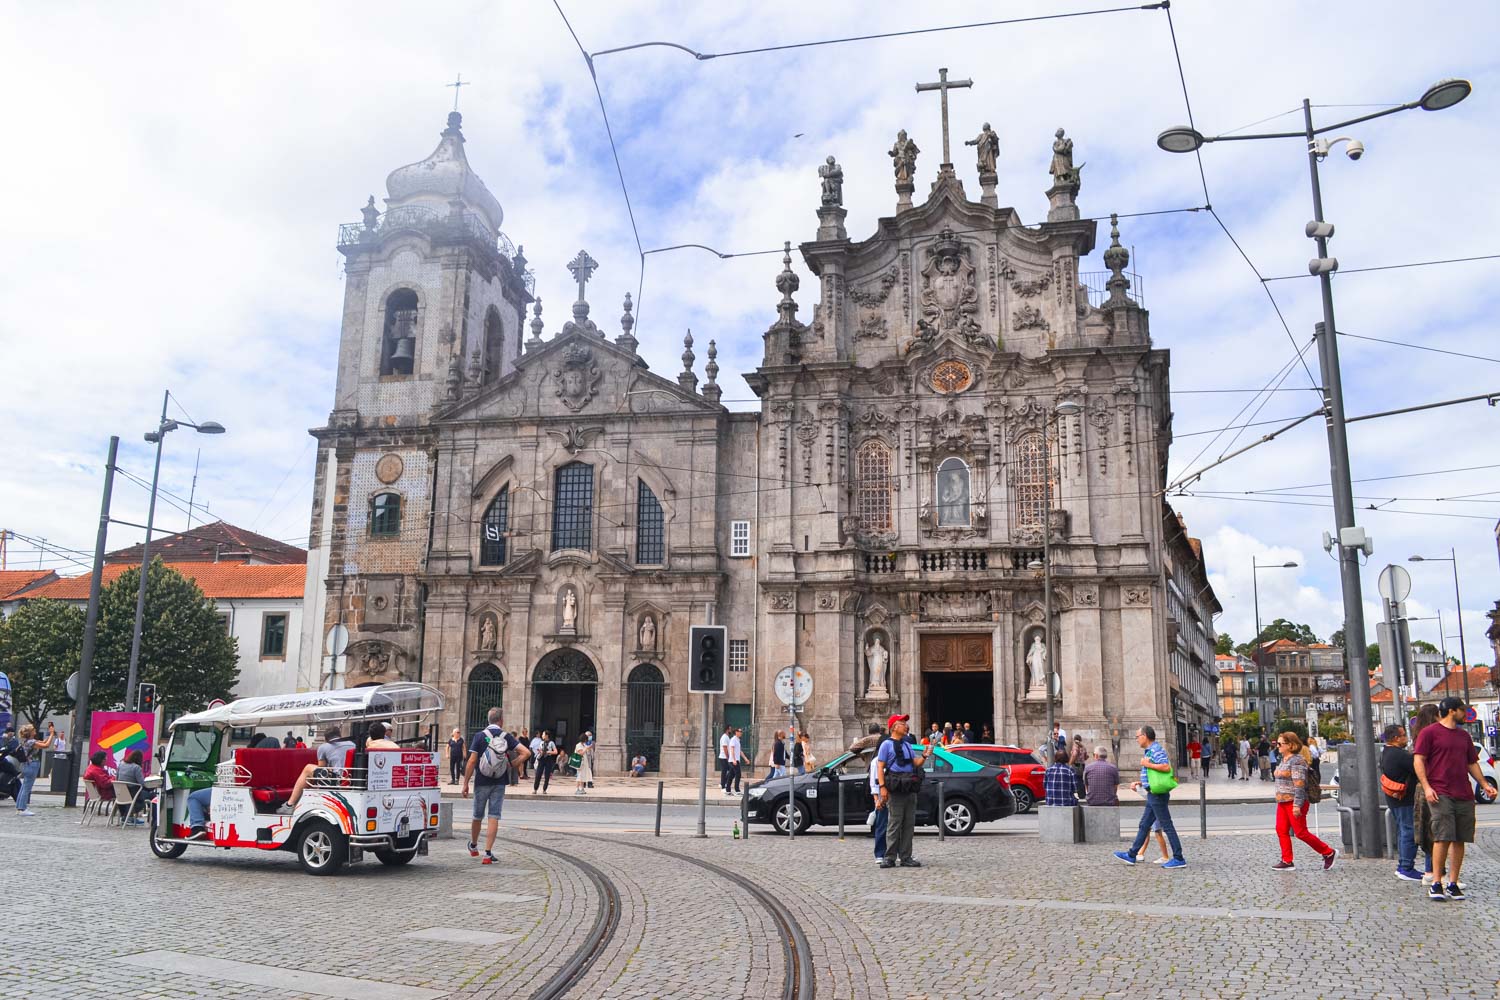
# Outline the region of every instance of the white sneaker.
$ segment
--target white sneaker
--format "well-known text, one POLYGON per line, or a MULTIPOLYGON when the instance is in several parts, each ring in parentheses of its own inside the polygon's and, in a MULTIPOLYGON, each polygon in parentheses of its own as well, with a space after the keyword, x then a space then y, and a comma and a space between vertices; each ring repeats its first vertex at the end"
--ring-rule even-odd
POLYGON ((1422 883, 1425 885, 1430 885, 1433 880, 1433 876, 1431 872, 1422 873, 1422 883))
POLYGON ((1170 858, 1157 858, 1153 863, 1157 865, 1163 865, 1170 861, 1170 858))
POLYGON ((27 809, 25 810, 19 810, 18 814, 22 816, 33 816, 37 815, 32 811, 27 809))

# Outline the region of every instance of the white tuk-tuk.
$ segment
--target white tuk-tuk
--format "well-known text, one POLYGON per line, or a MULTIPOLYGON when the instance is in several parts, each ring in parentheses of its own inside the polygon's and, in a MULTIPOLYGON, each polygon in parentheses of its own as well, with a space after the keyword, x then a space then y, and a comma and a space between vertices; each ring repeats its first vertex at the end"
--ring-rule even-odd
POLYGON ((432 750, 431 724, 444 703, 440 692, 428 685, 404 682, 357 688, 249 698, 178 718, 171 726, 160 794, 151 807, 150 849, 161 859, 177 858, 190 846, 293 850, 304 870, 313 874, 334 874, 369 850, 385 865, 402 865, 427 852, 426 838, 438 827, 440 796, 437 753, 432 750), (298 778, 318 757, 313 748, 230 746, 234 730, 313 727, 320 737, 325 728, 336 725, 352 744, 335 767, 317 766, 295 808, 287 808, 298 778), (401 750, 364 750, 366 728, 374 720, 388 723, 401 750), (189 819, 195 811, 206 828, 195 836, 189 819))

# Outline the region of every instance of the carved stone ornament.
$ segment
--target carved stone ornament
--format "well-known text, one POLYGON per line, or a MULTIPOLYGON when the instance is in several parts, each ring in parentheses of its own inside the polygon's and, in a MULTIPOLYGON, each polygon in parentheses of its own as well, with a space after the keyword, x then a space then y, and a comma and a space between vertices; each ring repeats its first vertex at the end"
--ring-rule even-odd
POLYGON ((1029 304, 1024 304, 1012 314, 1013 325, 1015 329, 1039 329, 1044 330, 1048 329, 1048 323, 1039 309, 1029 304))
POLYGON ((594 363, 593 350, 576 344, 566 350, 559 367, 553 369, 552 376, 555 383, 555 393, 569 409, 578 412, 594 397, 601 375, 600 370, 594 363))
POLYGON ((890 619, 890 614, 884 606, 878 603, 873 605, 864 613, 863 617, 873 626, 878 626, 882 625, 890 619))
POLYGON ((936 622, 969 621, 988 621, 991 616, 991 597, 988 591, 972 591, 968 592, 945 592, 920 594, 919 599, 919 614, 922 620, 936 622))
POLYGON ((981 331, 977 318, 979 303, 975 269, 971 259, 971 250, 948 229, 944 229, 936 242, 927 251, 927 260, 921 271, 919 337, 922 342, 932 342, 942 336, 955 336, 976 349, 993 349, 995 345, 981 331))
POLYGON ((823 592, 818 595, 817 602, 817 606, 819 610, 836 610, 839 604, 837 592, 823 592))
POLYGON ((769 595, 769 604, 772 611, 794 611, 795 603, 794 595, 790 592, 775 592, 769 595))
POLYGON ((1015 294, 1023 298, 1034 297, 1042 293, 1051 285, 1052 275, 1048 273, 1037 278, 1024 280, 1013 278, 1010 282, 1010 287, 1015 294))
POLYGON ((378 640, 368 640, 351 645, 345 652, 349 672, 375 678, 383 678, 395 671, 399 676, 398 660, 400 653, 397 648, 378 640))
POLYGON ((899 279, 899 271, 893 266, 880 277, 873 288, 850 288, 847 292, 847 297, 852 301, 860 305, 873 308, 882 305, 886 300, 899 279))
POLYGON ((947 359, 938 363, 932 370, 930 377, 930 384, 935 391, 942 393, 954 393, 961 392, 972 386, 974 379, 972 370, 965 362, 955 359, 947 359))
POLYGON ((572 424, 564 428, 546 427, 547 433, 559 439, 564 449, 571 455, 587 447, 593 436, 603 431, 604 427, 596 425, 583 426, 572 424))
POLYGON ((858 323, 855 329, 855 339, 886 339, 889 332, 889 324, 887 319, 882 313, 871 311, 861 311, 858 323))
POLYGON ((377 461, 375 469, 376 478, 383 484, 389 485, 399 480, 404 471, 404 463, 400 455, 389 453, 384 455, 377 461))
POLYGON ((1122 588, 1122 601, 1125 605, 1134 606, 1151 606, 1151 590, 1149 586, 1134 586, 1122 588))

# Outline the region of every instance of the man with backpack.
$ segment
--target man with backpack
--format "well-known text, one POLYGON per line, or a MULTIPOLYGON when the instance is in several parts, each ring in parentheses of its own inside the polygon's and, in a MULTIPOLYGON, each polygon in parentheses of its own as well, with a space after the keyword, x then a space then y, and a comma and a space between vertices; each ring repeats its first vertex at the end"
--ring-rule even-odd
POLYGON ((468 797, 471 779, 474 783, 474 801, 470 840, 467 845, 471 857, 480 856, 478 841, 482 822, 488 813, 485 847, 481 864, 489 865, 496 862, 492 850, 497 834, 507 785, 517 783, 517 769, 529 758, 531 751, 503 729, 501 708, 493 707, 487 713, 488 726, 475 735, 471 744, 461 786, 461 797, 468 797))
POLYGON ((875 765, 879 795, 875 803, 877 811, 882 808, 888 809, 886 853, 879 867, 922 867, 912 855, 917 798, 923 773, 925 758, 907 739, 909 715, 891 715, 888 720, 889 738, 882 742, 875 758, 875 765))

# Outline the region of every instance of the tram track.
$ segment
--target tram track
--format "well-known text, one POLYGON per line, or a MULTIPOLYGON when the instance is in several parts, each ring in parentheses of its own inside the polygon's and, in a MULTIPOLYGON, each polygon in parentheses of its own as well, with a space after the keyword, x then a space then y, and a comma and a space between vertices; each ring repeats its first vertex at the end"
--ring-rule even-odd
POLYGON ((558 1000, 579 984, 608 946, 619 924, 621 915, 621 896, 614 882, 597 867, 560 850, 505 837, 511 844, 552 855, 581 870, 594 886, 601 902, 593 924, 581 944, 561 967, 530 996, 530 1000, 558 1000))
MULTIPOLYGON (((749 878, 714 863, 689 855, 656 846, 580 833, 566 833, 561 835, 592 841, 612 847, 623 846, 667 857, 696 866, 735 884, 757 901, 767 912, 780 931, 777 936, 782 946, 786 972, 781 996, 782 1000, 815 1000, 815 976, 810 944, 804 931, 791 911, 770 892, 749 878)), ((574 985, 581 980, 587 969, 587 964, 577 972, 574 985)), ((569 860, 587 869, 593 867, 564 854, 569 860)), ((563 995, 568 987, 564 987, 562 992, 544 994, 550 997, 563 995)), ((554 854, 562 854, 554 849, 540 848, 554 854)), ((540 992, 533 997, 544 996, 540 992)))

